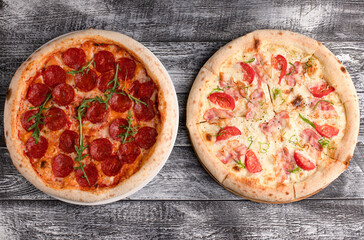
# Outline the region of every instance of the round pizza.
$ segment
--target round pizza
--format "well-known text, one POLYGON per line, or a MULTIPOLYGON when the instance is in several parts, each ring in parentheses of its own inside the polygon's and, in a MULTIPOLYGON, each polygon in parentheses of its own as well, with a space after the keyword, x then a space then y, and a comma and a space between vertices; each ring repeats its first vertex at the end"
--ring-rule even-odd
POLYGON ((4 113, 6 143, 14 164, 21 174, 39 189, 50 195, 64 200, 88 203, 103 203, 117 200, 138 190, 153 178, 165 163, 172 148, 177 133, 178 111, 177 100, 173 85, 164 67, 152 53, 138 42, 120 33, 91 29, 64 35, 44 45, 30 56, 15 73, 8 90, 4 113))
POLYGON ((215 53, 201 69, 194 83, 189 96, 187 108, 187 125, 194 148, 203 166, 219 183, 232 192, 252 200, 273 203, 280 203, 296 201, 314 194, 325 187, 341 174, 348 167, 354 151, 359 129, 359 107, 355 88, 347 71, 337 58, 321 43, 305 36, 288 31, 270 30, 258 30, 230 42, 215 53))

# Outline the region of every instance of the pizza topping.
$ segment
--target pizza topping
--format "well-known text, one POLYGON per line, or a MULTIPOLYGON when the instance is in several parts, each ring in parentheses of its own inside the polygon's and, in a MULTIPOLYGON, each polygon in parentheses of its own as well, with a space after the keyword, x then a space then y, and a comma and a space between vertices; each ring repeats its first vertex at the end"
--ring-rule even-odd
POLYGON ((287 179, 287 173, 293 171, 294 166, 293 165, 294 161, 293 157, 289 152, 289 150, 285 147, 279 150, 277 156, 274 158, 275 162, 275 166, 274 168, 277 176, 280 177, 281 182, 282 182, 287 179))
POLYGON ((116 136, 122 139, 122 144, 123 144, 130 141, 134 140, 134 136, 137 132, 137 128, 139 128, 139 126, 132 126, 132 123, 133 119, 130 111, 129 109, 128 114, 126 121, 126 124, 122 126, 120 126, 118 127, 123 129, 125 130, 116 136))
POLYGON ((297 75, 303 75, 303 69, 302 64, 298 61, 297 61, 293 64, 289 62, 289 63, 292 67, 288 70, 290 72, 286 74, 286 78, 287 84, 291 87, 295 86, 298 79, 297 75))
POLYGON ((294 153, 294 158, 297 165, 298 166, 302 169, 305 170, 311 170, 315 169, 316 165, 306 157, 304 156, 302 152, 296 150, 294 153))
POLYGON ((48 148, 48 143, 47 139, 42 136, 40 136, 38 142, 36 143, 35 139, 33 136, 29 138, 25 145, 25 152, 28 157, 33 158, 42 158, 45 154, 48 148))
POLYGON ((116 155, 112 155, 104 161, 102 163, 102 170, 105 175, 109 176, 113 176, 117 175, 122 167, 123 164, 116 155))
MULTIPOLYGON (((22 115, 21 119, 21 123, 24 129, 29 132, 29 131, 34 130, 34 126, 33 128, 31 128, 36 122, 35 118, 36 118, 38 114, 38 110, 29 110, 22 115)), ((44 126, 44 123, 43 125, 40 121, 38 126, 40 131, 44 126)), ((41 114, 40 116, 40 119, 44 118, 41 114)))
POLYGON ((92 142, 89 147, 89 152, 91 157, 95 160, 99 161, 103 161, 112 155, 112 143, 106 138, 100 138, 93 141, 92 142))
POLYGON ((67 117, 65 113, 62 109, 56 107, 52 107, 46 112, 45 119, 45 123, 48 128, 52 131, 56 131, 61 129, 66 125, 67 121, 67 117))
POLYGON ((103 122, 105 119, 108 112, 106 106, 106 104, 97 102, 92 102, 86 112, 86 118, 91 122, 95 124, 96 123, 103 122))
POLYGON ((282 101, 280 104, 282 105, 286 101, 282 94, 282 93, 281 89, 277 88, 276 88, 272 90, 273 95, 273 99, 276 100, 278 96, 279 97, 280 97, 282 101))
POLYGON ((268 149, 269 149, 270 145, 269 143, 265 143, 258 141, 259 147, 259 152, 262 153, 267 153, 268 149))
POLYGON ((120 141, 122 138, 118 135, 125 133, 126 131, 124 127, 128 126, 128 122, 126 119, 122 118, 118 118, 118 119, 113 120, 109 127, 109 133, 112 138, 112 139, 120 141))
POLYGON ((143 102, 136 102, 133 107, 134 114, 137 120, 142 121, 148 121, 153 119, 155 115, 154 104, 149 98, 141 98, 140 100, 143 102))
POLYGON ((133 79, 135 75, 136 65, 135 61, 129 58, 122 58, 118 60, 119 70, 119 77, 120 81, 124 80, 128 80, 133 79))
POLYGON ((61 83, 54 88, 52 94, 53 99, 57 104, 61 106, 65 106, 69 104, 73 101, 74 97, 74 88, 71 86, 65 83, 61 83))
POLYGON ((111 52, 104 50, 96 53, 94 56, 95 67, 97 71, 103 73, 114 69, 115 64, 115 60, 114 56, 111 52))
POLYGON ((59 147, 63 152, 70 153, 75 152, 75 147, 78 143, 77 144, 78 138, 78 134, 75 132, 70 130, 66 130, 60 135, 59 142, 59 147))
POLYGON ((113 71, 109 71, 109 72, 104 73, 99 76, 98 77, 96 81, 97 88, 102 92, 104 92, 108 89, 110 89, 114 86, 112 85, 114 84, 110 83, 112 81, 114 77, 114 73, 113 71))
POLYGON ((255 76, 255 72, 253 68, 247 63, 241 62, 240 64, 242 67, 242 69, 244 73, 244 81, 247 81, 250 85, 253 81, 255 76))
POLYGON ((155 90, 155 83, 154 85, 153 81, 149 81, 142 83, 141 83, 138 81, 134 81, 132 87, 130 88, 130 92, 134 97, 139 98, 151 98, 155 90))
POLYGON ((49 88, 44 84, 40 83, 34 83, 36 84, 31 84, 28 90, 27 95, 27 99, 32 105, 37 106, 38 106, 45 102, 46 99, 50 92, 49 88))
POLYGON ((69 67, 75 69, 79 69, 86 61, 86 55, 83 49, 77 48, 69 48, 69 49, 65 51, 62 55, 63 62, 69 67))
POLYGON ((65 83, 66 81, 66 73, 60 66, 56 65, 52 65, 48 67, 47 67, 42 74, 44 79, 45 84, 52 88, 61 83, 65 83))
POLYGON ((84 73, 87 74, 89 72, 91 64, 94 63, 94 60, 92 60, 85 66, 84 66, 78 70, 72 70, 67 72, 67 74, 70 74, 74 76, 75 75, 79 73, 81 73, 82 76, 84 73))
POLYGON ((90 70, 81 73, 77 73, 75 76, 75 82, 76 86, 80 91, 84 92, 88 92, 92 90, 96 87, 96 80, 97 76, 94 70, 88 69, 90 70))
POLYGON ((233 126, 227 126, 225 127, 220 129, 218 133, 217 134, 216 138, 216 142, 223 140, 225 140, 230 138, 234 136, 241 135, 241 131, 237 128, 233 126))
POLYGON ((286 58, 281 55, 276 55, 278 56, 273 57, 271 61, 272 62, 272 66, 276 69, 281 71, 278 83, 280 86, 282 78, 286 75, 287 66, 287 62, 286 58))
POLYGON ((221 150, 217 153, 217 157, 219 158, 221 162, 225 164, 231 161, 237 161, 239 162, 241 157, 245 156, 246 153, 248 149, 244 144, 240 144, 239 146, 239 141, 237 140, 231 140, 224 144, 221 150))
POLYGON ((323 147, 319 144, 318 140, 320 139, 320 136, 311 129, 304 129, 301 134, 301 136, 302 138, 316 149, 319 151, 322 151, 323 149, 323 147))
POLYGON ((119 145, 118 156, 123 163, 125 163, 129 164, 133 163, 140 154, 141 152, 138 145, 133 141, 134 142, 130 142, 123 144, 119 145))
POLYGON ((315 123, 314 124, 316 128, 316 131, 322 136, 327 138, 331 138, 337 135, 338 135, 339 131, 340 130, 332 126, 326 124, 322 125, 319 125, 315 123))
POLYGON ((328 111, 335 110, 335 108, 331 105, 334 105, 334 103, 330 101, 326 100, 318 100, 314 105, 313 110, 315 110, 320 104, 320 110, 324 111, 328 111))
POLYGON ((212 108, 208 110, 207 110, 204 115, 203 118, 207 121, 217 120, 220 119, 229 119, 233 117, 233 112, 231 110, 227 110, 221 109, 212 108))
POLYGON ((149 127, 143 127, 139 129, 138 132, 135 137, 135 141, 138 145, 140 147, 144 149, 148 149, 152 147, 156 141, 158 134, 155 128, 149 127))
POLYGON ((233 98, 229 95, 225 93, 217 92, 216 92, 209 95, 208 98, 212 103, 217 104, 221 107, 224 108, 232 110, 234 110, 235 106, 235 102, 233 98))
POLYGON ((286 111, 282 111, 278 113, 277 112, 276 116, 267 122, 261 123, 260 126, 261 131, 265 134, 269 134, 269 133, 273 134, 287 127, 289 123, 289 113, 286 111))
POLYGON ((69 175, 73 170, 73 166, 74 162, 71 157, 68 156, 64 154, 60 154, 55 157, 54 158, 52 164, 52 170, 55 177, 59 177, 63 178, 69 175))
POLYGON ((252 150, 248 150, 245 155, 245 165, 247 170, 251 173, 257 173, 262 171, 262 168, 260 163, 254 152, 252 150))
POLYGON ((98 171, 95 165, 96 164, 90 163, 83 168, 83 172, 82 169, 77 169, 76 172, 76 179, 78 183, 81 187, 90 187, 96 184, 98 177, 98 171))
POLYGON ((259 117, 263 111, 264 104, 265 100, 265 94, 263 90, 264 89, 258 88, 252 92, 250 96, 250 100, 247 104, 247 108, 246 119, 251 120, 251 119, 255 119, 259 117))
POLYGON ((293 160, 291 154, 290 154, 288 149, 285 146, 280 152, 282 160, 283 160, 283 168, 284 170, 289 172, 292 171, 294 166, 293 165, 293 160))
POLYGON ((297 95, 293 101, 291 102, 294 107, 298 108, 304 106, 304 101, 301 95, 297 95))
POLYGON ((110 107, 115 111, 121 113, 126 111, 130 109, 132 105, 132 101, 130 99, 126 94, 114 93, 110 99, 109 102, 110 107))
POLYGON ((319 98, 321 98, 329 94, 334 91, 336 90, 325 82, 320 82, 322 83, 315 83, 308 86, 308 89, 313 96, 319 98))

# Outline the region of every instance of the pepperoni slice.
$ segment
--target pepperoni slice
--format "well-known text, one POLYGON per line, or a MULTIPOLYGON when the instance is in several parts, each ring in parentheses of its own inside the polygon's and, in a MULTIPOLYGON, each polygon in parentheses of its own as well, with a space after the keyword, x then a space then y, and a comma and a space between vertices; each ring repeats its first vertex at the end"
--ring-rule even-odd
POLYGON ((329 94, 335 90, 336 89, 330 86, 326 83, 318 83, 320 84, 316 84, 309 86, 308 85, 308 89, 313 96, 319 98, 321 98, 329 94))
POLYGON ((53 160, 52 165, 52 169, 54 176, 63 178, 69 175, 73 170, 73 166, 74 162, 71 157, 68 156, 64 154, 58 154, 53 160))
POLYGON ((90 144, 89 149, 90 156, 95 160, 99 161, 103 161, 112 155, 112 143, 106 138, 100 138, 95 140, 90 144))
POLYGON ((75 132, 70 130, 66 130, 60 135, 59 142, 59 147, 63 152, 70 153, 75 152, 75 145, 78 145, 78 134, 75 132))
POLYGON ((53 99, 57 104, 61 106, 65 106, 69 104, 73 101, 74 97, 74 88, 71 86, 65 83, 64 83, 57 85, 53 90, 52 95, 53 99))
MULTIPOLYGON (((33 118, 29 120, 29 118, 36 114, 39 111, 35 110, 29 110, 22 115, 21 119, 21 123, 24 129, 29 132, 29 131, 33 131, 33 129, 29 130, 30 127, 35 123, 35 119, 33 118)), ((38 126, 40 130, 45 126, 43 124, 39 124, 38 126)))
POLYGON ((92 90, 96 87, 96 81, 97 75, 94 70, 89 69, 87 73, 87 71, 85 71, 81 73, 77 73, 75 76, 75 82, 76 86, 80 91, 84 92, 88 92, 92 90))
POLYGON ((115 60, 114 56, 111 52, 103 50, 98 52, 94 55, 94 60, 97 72, 106 72, 114 69, 115 64, 115 60))
POLYGON ((128 96, 121 94, 114 93, 110 99, 109 102, 110 106, 114 111, 122 113, 130 109, 132 105, 132 102, 128 96))
POLYGON ((82 65, 84 65, 86 61, 86 55, 83 49, 77 48, 69 48, 69 49, 65 51, 62 55, 63 62, 69 67, 74 69, 78 69, 82 67, 82 65))
POLYGON ((141 98, 151 98, 155 90, 155 85, 153 81, 149 81, 144 83, 140 83, 139 81, 134 81, 132 87, 130 88, 130 92, 134 97, 141 98))
POLYGON ((278 70, 282 70, 281 71, 278 84, 280 85, 281 83, 282 78, 286 75, 287 67, 287 61, 285 57, 281 55, 278 55, 271 59, 273 67, 278 70))
POLYGON ((45 84, 52 88, 61 83, 65 83, 66 81, 66 73, 60 66, 56 65, 51 65, 44 70, 43 75, 44 80, 45 84))
POLYGON ((42 136, 40 136, 38 142, 39 143, 36 143, 34 137, 30 137, 26 143, 25 146, 25 152, 28 157, 35 158, 42 158, 45 154, 48 148, 48 143, 47 139, 42 136))
POLYGON ((235 102, 233 98, 229 95, 225 93, 217 92, 216 92, 209 95, 208 98, 212 103, 217 104, 221 107, 224 108, 232 110, 234 110, 235 106, 235 102))
POLYGON ((152 147, 156 141, 158 134, 155 128, 149 127, 143 127, 139 129, 138 132, 135 137, 135 141, 139 147, 140 147, 144 149, 148 149, 152 147))
POLYGON ((136 64, 133 59, 127 58, 122 58, 120 59, 119 59, 117 63, 118 63, 120 69, 118 73, 118 77, 120 81, 123 81, 133 79, 135 75, 136 65, 136 64))
POLYGON ((254 152, 252 150, 248 150, 246 153, 245 158, 245 165, 247 170, 251 173, 257 173, 262 171, 262 168, 260 163, 254 152))
POLYGON ((108 89, 111 89, 113 86, 113 84, 109 84, 112 79, 113 81, 114 75, 114 71, 110 71, 105 73, 104 73, 99 76, 98 77, 96 81, 97 88, 102 92, 104 92, 108 89))
POLYGON ((86 117, 90 122, 95 123, 103 122, 108 112, 106 108, 106 104, 97 102, 93 102, 88 109, 86 115, 86 117))
POLYGON ((91 163, 84 167, 84 170, 89 181, 89 183, 88 183, 86 178, 84 178, 84 175, 81 169, 78 169, 76 172, 76 180, 81 187, 90 187, 96 184, 98 177, 98 171, 95 165, 96 164, 91 163))
POLYGON ((141 151, 140 150, 138 145, 134 142, 129 142, 127 143, 119 145, 118 156, 123 163, 125 163, 129 164, 133 163, 140 154, 141 151))
POLYGON ((242 67, 243 71, 245 74, 245 79, 243 79, 249 83, 249 84, 253 82, 255 76, 255 72, 254 70, 249 64, 241 62, 240 64, 242 67))
POLYGON ((104 161, 102 163, 102 170, 105 175, 110 176, 114 176, 118 174, 123 164, 116 155, 112 155, 104 161))
POLYGON ((296 162, 297 165, 304 170, 312 170, 316 167, 314 163, 312 162, 302 154, 297 151, 295 151, 294 154, 294 158, 296 162))
POLYGON ((218 133, 217 132, 216 142, 223 140, 225 140, 229 138, 234 136, 241 135, 241 131, 237 128, 233 126, 227 126, 225 127, 220 129, 218 133))
POLYGON ((140 100, 147 104, 147 105, 142 104, 144 103, 137 102, 134 104, 133 109, 136 119, 140 121, 148 121, 154 118, 155 114, 154 107, 153 108, 154 103, 148 98, 141 98, 140 100))
POLYGON ((65 113, 62 109, 55 107, 53 107, 47 111, 45 117, 45 123, 48 128, 53 131, 56 131, 61 129, 66 125, 67 121, 67 117, 65 113))
POLYGON ((315 123, 314 124, 316 127, 316 131, 322 136, 327 138, 331 138, 337 135, 338 135, 339 131, 340 130, 332 126, 326 124, 324 125, 319 125, 315 123))
POLYGON ((123 138, 117 136, 119 135, 126 132, 126 130, 122 127, 128 126, 128 122, 126 119, 122 118, 117 118, 119 119, 116 119, 110 124, 109 129, 109 133, 111 137, 115 140, 119 141, 123 138))
POLYGON ((44 84, 40 83, 36 83, 31 85, 30 86, 27 93, 27 98, 30 103, 35 106, 40 106, 46 100, 47 96, 50 92, 49 88, 44 84))

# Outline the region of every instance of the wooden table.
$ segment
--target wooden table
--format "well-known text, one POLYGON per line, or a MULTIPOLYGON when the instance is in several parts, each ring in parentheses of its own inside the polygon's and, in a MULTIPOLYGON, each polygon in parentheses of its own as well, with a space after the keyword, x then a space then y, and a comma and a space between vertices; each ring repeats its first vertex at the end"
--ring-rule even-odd
POLYGON ((91 27, 121 32, 141 42, 159 58, 169 72, 176 88, 180 107, 180 125, 177 140, 173 151, 165 166, 154 180, 141 190, 127 199, 103 206, 86 207, 67 204, 54 199, 37 190, 19 174, 12 164, 4 141, 2 125, 0 129, 0 239, 94 239, 98 238, 117 239, 236 239, 240 238, 265 239, 272 238, 357 239, 364 236, 364 125, 362 124, 354 157, 348 170, 323 191, 303 201, 282 205, 272 205, 250 202, 234 195, 217 184, 201 167, 192 149, 185 125, 186 103, 189 91, 198 71, 204 63, 217 49, 233 39, 257 29, 269 28, 290 30, 301 33, 323 42, 343 63, 353 78, 363 108, 364 102, 364 1, 284 1, 265 2, 260 0, 223 2, 218 0, 209 2, 203 0, 187 2, 177 1, 109 1, 63 1, 58 0, 44 1, 0 0, 0 111, 3 111, 5 95, 12 76, 23 61, 42 44, 62 34, 91 27))

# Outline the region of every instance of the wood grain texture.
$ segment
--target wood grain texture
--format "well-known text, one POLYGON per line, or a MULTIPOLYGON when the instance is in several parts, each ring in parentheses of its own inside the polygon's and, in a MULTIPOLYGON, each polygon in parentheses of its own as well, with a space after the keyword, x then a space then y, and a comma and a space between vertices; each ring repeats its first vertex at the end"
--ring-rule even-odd
POLYGON ((122 201, 105 206, 87 207, 75 206, 56 201, 41 202, 37 201, 4 201, 0 206, 0 234, 5 239, 37 239, 176 239, 332 239, 358 239, 363 236, 364 216, 363 200, 352 200, 342 201, 326 200, 320 201, 310 200, 297 203, 282 205, 269 205, 250 202, 234 201, 122 201))

